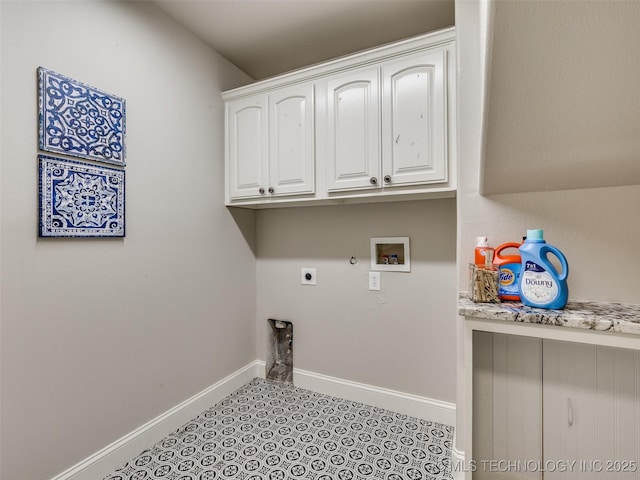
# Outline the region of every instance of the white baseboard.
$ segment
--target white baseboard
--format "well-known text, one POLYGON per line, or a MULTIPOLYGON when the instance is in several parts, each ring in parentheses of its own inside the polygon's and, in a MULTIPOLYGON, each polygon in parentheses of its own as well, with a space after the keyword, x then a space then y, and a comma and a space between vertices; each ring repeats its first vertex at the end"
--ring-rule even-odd
POLYGON ((264 377, 264 363, 254 361, 190 398, 155 418, 53 478, 52 480, 94 480, 101 479, 163 438, 220 401, 227 396, 256 377, 264 377))
MULTIPOLYGON (((256 360, 150 421, 51 479, 52 480, 94 480, 102 478, 189 421, 256 377, 265 378, 265 362, 256 360)), ((294 369, 294 382, 295 386, 350 400, 449 425, 455 425, 455 405, 450 403, 350 381, 298 369, 294 369)))
POLYGON ((449 425, 455 425, 456 417, 456 409, 455 404, 420 396, 355 382, 298 369, 294 369, 294 382, 295 386, 362 403, 449 425))

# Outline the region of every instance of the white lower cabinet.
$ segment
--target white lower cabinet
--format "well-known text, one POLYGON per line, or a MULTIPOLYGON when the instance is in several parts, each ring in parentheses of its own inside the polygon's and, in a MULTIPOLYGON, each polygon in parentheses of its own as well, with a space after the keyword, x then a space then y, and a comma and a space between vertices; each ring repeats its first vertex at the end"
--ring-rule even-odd
POLYGON ((474 334, 473 429, 473 455, 476 469, 473 475, 474 480, 515 478, 528 479, 542 479, 540 472, 515 471, 509 466, 529 462, 539 462, 543 459, 542 432, 542 340, 528 337, 477 332, 474 334))
POLYGON ((473 453, 476 470, 472 478, 556 479, 640 479, 640 352, 626 349, 519 336, 476 332, 474 336, 474 398, 473 453))
POLYGON ((549 340, 544 340, 543 382, 544 386, 543 405, 544 416, 543 429, 543 440, 545 459, 550 466, 567 464, 568 468, 551 470, 545 473, 544 479, 640 479, 639 465, 640 457, 640 353, 636 350, 549 340))

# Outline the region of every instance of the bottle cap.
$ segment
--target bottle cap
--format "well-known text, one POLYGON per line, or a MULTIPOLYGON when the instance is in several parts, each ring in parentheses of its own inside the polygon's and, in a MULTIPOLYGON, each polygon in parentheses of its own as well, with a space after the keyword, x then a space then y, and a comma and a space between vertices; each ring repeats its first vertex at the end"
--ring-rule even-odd
POLYGON ((543 230, 541 229, 528 229, 527 232, 527 237, 525 237, 529 240, 543 240, 543 230))
POLYGON ((480 236, 476 237, 476 243, 478 247, 484 247, 488 246, 488 238, 485 236, 480 236))

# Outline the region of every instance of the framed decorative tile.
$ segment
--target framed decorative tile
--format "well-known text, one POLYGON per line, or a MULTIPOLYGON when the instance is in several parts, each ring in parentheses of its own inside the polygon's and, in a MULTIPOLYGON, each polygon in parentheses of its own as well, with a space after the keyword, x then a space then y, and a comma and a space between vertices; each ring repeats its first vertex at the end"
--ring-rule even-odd
POLYGON ((39 137, 39 146, 41 150, 109 163, 121 166, 125 166, 125 129, 126 117, 125 100, 39 66, 38 71, 39 137))
POLYGON ((120 169, 43 155, 39 155, 39 237, 125 237, 125 172, 120 169))

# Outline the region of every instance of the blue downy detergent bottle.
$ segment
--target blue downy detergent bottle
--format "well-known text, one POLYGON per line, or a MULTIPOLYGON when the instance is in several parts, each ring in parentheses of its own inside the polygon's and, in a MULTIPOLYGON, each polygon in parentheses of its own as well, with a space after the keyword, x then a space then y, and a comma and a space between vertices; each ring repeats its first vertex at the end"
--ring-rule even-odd
POLYGON ((542 230, 527 230, 527 236, 525 241, 519 248, 522 266, 519 284, 520 297, 523 304, 533 307, 549 309, 562 309, 566 304, 568 297, 568 290, 567 279, 569 271, 567 260, 560 250, 553 246, 546 243, 544 239, 542 230), (547 257, 551 252, 559 260, 561 267, 560 273, 547 257))

